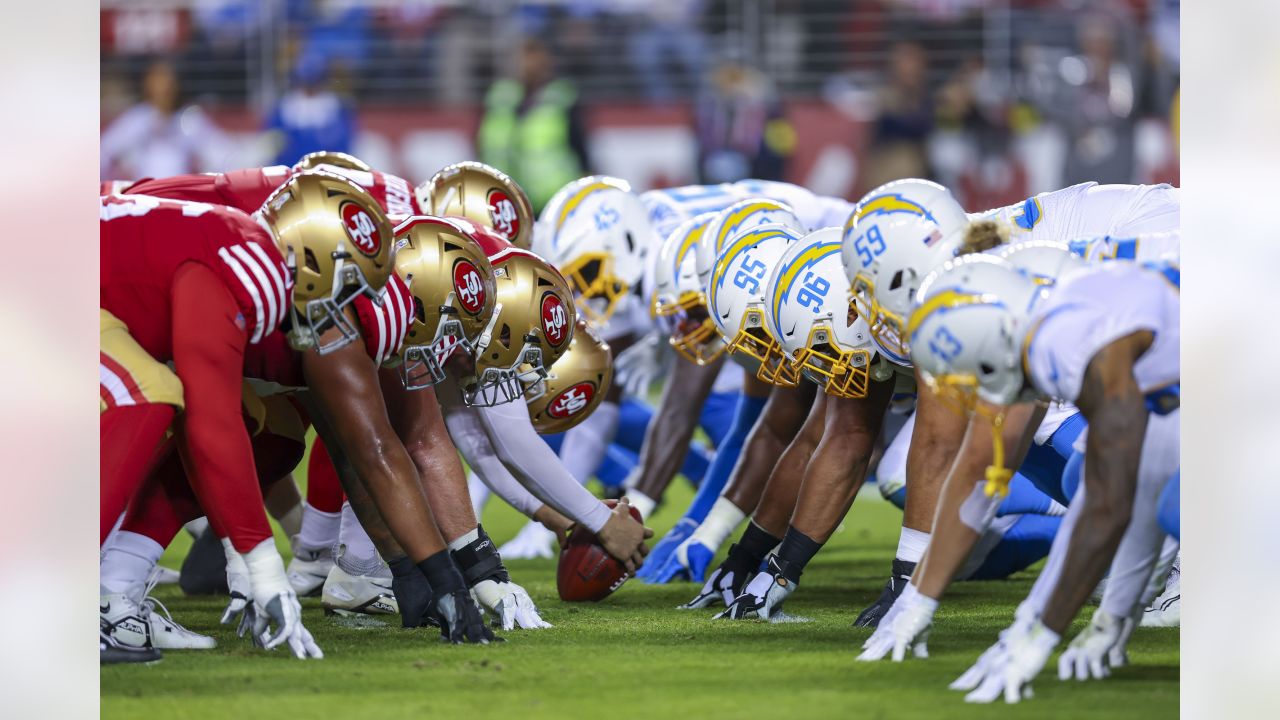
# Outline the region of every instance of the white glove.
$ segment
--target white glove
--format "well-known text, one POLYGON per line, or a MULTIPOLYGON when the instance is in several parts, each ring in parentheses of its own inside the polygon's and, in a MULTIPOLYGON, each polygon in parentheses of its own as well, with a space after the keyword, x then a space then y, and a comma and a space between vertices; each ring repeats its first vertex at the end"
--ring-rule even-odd
POLYGON ((1136 627, 1140 625, 1145 607, 1136 611, 1135 616, 1131 616, 1125 619, 1122 625, 1119 638, 1108 653, 1108 661, 1112 670, 1124 667, 1130 663, 1127 653, 1127 645, 1136 627))
POLYGON ((237 636, 242 637, 251 630, 254 624, 254 612, 250 601, 251 591, 248 567, 240 553, 235 550, 229 539, 223 538, 222 542, 226 559, 227 581, 230 593, 230 599, 220 619, 221 624, 230 624, 238 619, 237 636))
POLYGON ((928 658, 927 643, 928 632, 939 602, 917 592, 914 585, 909 584, 882 620, 877 629, 864 645, 864 652, 856 659, 860 661, 874 661, 882 659, 892 650, 894 662, 900 662, 905 658, 907 649, 911 647, 914 658, 928 658))
POLYGON ((503 630, 510 631, 517 627, 525 629, 538 629, 554 627, 541 618, 531 598, 522 587, 512 582, 500 582, 486 578, 471 588, 472 597, 479 605, 497 616, 503 630))
POLYGON ((1030 683, 1043 667, 1061 637, 1037 620, 1024 632, 1010 633, 1002 639, 1005 649, 1003 655, 992 658, 984 678, 978 688, 966 695, 965 702, 990 703, 1002 695, 1007 703, 1012 704, 1033 696, 1030 683))
POLYGON ((1104 679, 1112 673, 1109 664, 1111 650, 1120 640, 1125 621, 1099 608, 1094 614, 1088 626, 1075 637, 1059 659, 1058 672, 1060 680, 1068 680, 1074 678, 1080 681, 1091 679, 1104 679))
POLYGON ((670 368, 672 352, 666 337, 657 332, 651 332, 617 355, 614 360, 615 377, 619 379, 626 394, 636 397, 642 397, 656 378, 665 375, 670 368))
POLYGON ((255 641, 269 651, 286 642, 297 659, 323 658, 323 653, 301 621, 301 606, 295 593, 288 581, 282 559, 275 548, 273 540, 269 538, 243 556, 250 582, 253 612, 253 632, 255 641))

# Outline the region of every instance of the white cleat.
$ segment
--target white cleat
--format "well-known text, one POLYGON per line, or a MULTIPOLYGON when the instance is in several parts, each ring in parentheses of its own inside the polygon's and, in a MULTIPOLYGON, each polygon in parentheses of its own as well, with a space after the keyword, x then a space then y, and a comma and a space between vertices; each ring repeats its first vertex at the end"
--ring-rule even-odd
POLYGON ((398 604, 393 591, 391 578, 388 573, 387 577, 350 574, 334 563, 323 584, 321 603, 325 614, 352 615, 395 615, 399 613, 398 604))
POLYGON ((556 539, 555 533, 536 521, 531 520, 520 529, 516 536, 499 548, 498 553, 504 560, 521 559, 551 558, 555 556, 554 546, 556 539))
POLYGON ((293 558, 287 567, 287 578, 292 588, 299 597, 311 597, 321 594, 321 589, 334 566, 334 561, 332 547, 314 548, 299 545, 296 536, 291 539, 293 558))
POLYGON ((142 648, 152 647, 164 650, 195 649, 211 649, 216 647, 216 640, 212 637, 193 632, 176 622, 167 608, 158 600, 147 595, 152 586, 138 585, 124 593, 103 594, 100 598, 100 629, 118 644, 129 647, 142 648))
POLYGON ((1180 627, 1180 556, 1175 560, 1166 582, 1165 589, 1144 612, 1140 625, 1144 627, 1180 627))

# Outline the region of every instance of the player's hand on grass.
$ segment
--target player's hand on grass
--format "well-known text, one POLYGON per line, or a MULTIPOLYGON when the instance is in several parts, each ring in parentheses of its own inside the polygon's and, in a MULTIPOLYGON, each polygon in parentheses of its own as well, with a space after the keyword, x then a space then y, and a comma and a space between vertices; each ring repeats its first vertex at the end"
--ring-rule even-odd
POLYGON ((388 563, 392 572, 392 589, 396 598, 403 628, 415 628, 427 625, 434 625, 434 621, 429 617, 434 597, 430 584, 420 569, 406 555, 392 560, 388 563))
POLYGON ((1037 619, 1030 625, 1013 628, 1002 638, 1003 652, 990 659, 985 668, 985 673, 976 689, 966 695, 965 701, 973 703, 990 703, 1001 697, 1011 704, 1033 697, 1031 682, 1042 669, 1061 637, 1046 627, 1037 619))
POLYGON ((481 611, 472 598, 470 592, 464 588, 437 596, 433 604, 432 617, 439 625, 442 639, 454 644, 473 643, 486 644, 497 639, 492 632, 484 623, 481 611))
POLYGON ((669 580, 656 580, 658 573, 665 570, 669 559, 680 545, 699 527, 697 522, 688 518, 682 518, 662 539, 655 544, 650 553, 645 567, 636 573, 636 576, 650 583, 663 583, 669 580))
POLYGON ((226 562, 227 582, 230 594, 229 602, 220 619, 220 623, 225 625, 238 622, 237 635, 241 637, 252 627, 252 609, 250 605, 250 585, 249 570, 242 555, 234 549, 227 539, 222 540, 226 562))
POLYGON ((630 504, 624 496, 613 509, 609 519, 596 535, 606 551, 625 566, 628 572, 633 574, 643 565, 645 556, 650 552, 643 542, 647 539, 653 537, 653 530, 636 521, 630 514, 630 504))
POLYGON ((1091 679, 1104 679, 1111 674, 1110 660, 1111 650, 1120 642, 1125 621, 1099 608, 1083 631, 1073 639, 1059 659, 1058 672, 1060 680, 1068 680, 1073 678, 1080 681, 1091 679))
POLYGON ((473 598, 482 607, 494 613, 498 620, 502 630, 509 631, 518 627, 525 629, 540 629, 554 627, 541 618, 537 609, 527 592, 520 586, 512 582, 487 579, 479 582, 471 590, 473 598))
POLYGON ((304 626, 301 619, 301 606, 295 592, 291 588, 277 593, 264 602, 256 595, 254 602, 254 636, 262 639, 262 646, 269 651, 283 644, 287 645, 296 658, 301 659, 313 658, 321 659, 325 656, 310 633, 304 626))
POLYGON ((856 659, 860 661, 873 661, 882 659, 892 651, 893 662, 900 662, 905 658, 908 648, 916 658, 928 658, 927 637, 938 602, 918 593, 913 585, 908 585, 878 626, 876 630, 864 645, 864 652, 856 659))
POLYGON ((780 560, 775 555, 769 558, 766 570, 759 572, 725 610, 714 617, 718 619, 744 619, 757 618, 767 620, 779 611, 787 598, 795 590, 797 583, 790 580, 784 575, 780 560))
POLYGON ((718 602, 725 607, 729 606, 742 591, 750 577, 751 569, 736 561, 735 545, 731 547, 728 557, 714 570, 703 586, 698 595, 677 609, 701 609, 718 602))

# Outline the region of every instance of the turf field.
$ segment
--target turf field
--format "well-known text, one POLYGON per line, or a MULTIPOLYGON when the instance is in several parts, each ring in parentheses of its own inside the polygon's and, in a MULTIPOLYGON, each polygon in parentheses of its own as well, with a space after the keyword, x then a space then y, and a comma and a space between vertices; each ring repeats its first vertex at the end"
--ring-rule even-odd
MULTIPOLYGON (((1036 700, 1014 707, 970 706, 946 687, 996 638, 1035 577, 1026 572, 1009 581, 959 584, 940 610, 930 643, 931 659, 898 665, 854 663, 855 649, 871 631, 850 627, 857 611, 879 593, 896 542, 901 513, 873 492, 864 492, 839 532, 808 568, 799 590, 788 603, 788 613, 813 619, 811 623, 711 622, 711 611, 683 612, 672 609, 696 593, 691 583, 651 587, 634 580, 600 605, 566 604, 556 598, 553 561, 510 561, 513 578, 527 588, 554 630, 506 632, 507 642, 482 648, 440 645, 434 630, 404 631, 394 622, 341 623, 322 615, 317 598, 304 600, 306 623, 327 655, 323 661, 296 661, 283 652, 259 652, 216 623, 224 602, 216 598, 184 599, 174 585, 156 591, 181 623, 218 637, 219 649, 203 652, 170 652, 155 666, 113 666, 100 672, 103 718, 319 718, 343 720, 362 718, 571 718, 854 717, 858 718, 951 717, 1175 717, 1178 712, 1179 654, 1177 629, 1138 629, 1129 649, 1134 664, 1102 683, 1062 683, 1047 671, 1036 684, 1036 700)), ((514 534, 521 520, 495 500, 483 520, 498 543, 514 534)), ((662 534, 677 518, 691 494, 682 480, 651 524, 662 534)), ((164 560, 177 568, 187 543, 185 532, 164 560)))

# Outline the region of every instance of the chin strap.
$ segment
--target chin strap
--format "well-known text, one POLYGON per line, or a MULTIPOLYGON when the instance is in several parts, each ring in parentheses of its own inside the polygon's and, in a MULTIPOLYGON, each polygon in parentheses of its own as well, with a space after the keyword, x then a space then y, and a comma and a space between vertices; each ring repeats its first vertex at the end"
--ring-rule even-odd
POLYGON ((1005 467, 1005 457, 1002 428, 1004 424, 1005 414, 1001 412, 992 418, 993 463, 985 469, 986 483, 984 489, 985 494, 989 497, 1003 496, 1008 494, 1013 472, 1005 467))

